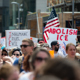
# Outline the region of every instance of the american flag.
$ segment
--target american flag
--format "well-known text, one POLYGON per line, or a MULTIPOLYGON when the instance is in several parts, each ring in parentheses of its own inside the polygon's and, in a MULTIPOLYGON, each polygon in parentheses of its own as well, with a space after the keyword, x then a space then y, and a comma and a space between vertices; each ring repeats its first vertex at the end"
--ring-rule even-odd
POLYGON ((44 30, 44 36, 43 34, 44 40, 47 44, 47 39, 49 38, 48 34, 49 36, 49 28, 52 27, 59 27, 60 25, 56 12, 54 8, 55 7, 53 7, 50 15, 47 22, 46 26, 44 30))

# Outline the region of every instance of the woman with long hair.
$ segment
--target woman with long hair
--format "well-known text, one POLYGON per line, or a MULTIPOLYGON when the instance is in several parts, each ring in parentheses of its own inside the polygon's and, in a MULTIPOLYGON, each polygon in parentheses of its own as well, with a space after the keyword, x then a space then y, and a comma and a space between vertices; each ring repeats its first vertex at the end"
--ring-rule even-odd
POLYGON ((46 49, 42 48, 37 48, 39 49, 36 49, 28 60, 28 62, 25 62, 29 64, 29 65, 28 67, 26 63, 26 67, 23 63, 23 67, 27 72, 29 69, 29 72, 20 77, 20 79, 18 80, 24 80, 22 79, 27 80, 28 79, 29 80, 33 80, 34 76, 34 70, 38 69, 41 65, 45 63, 45 61, 49 59, 50 58, 50 54, 49 53, 46 49))

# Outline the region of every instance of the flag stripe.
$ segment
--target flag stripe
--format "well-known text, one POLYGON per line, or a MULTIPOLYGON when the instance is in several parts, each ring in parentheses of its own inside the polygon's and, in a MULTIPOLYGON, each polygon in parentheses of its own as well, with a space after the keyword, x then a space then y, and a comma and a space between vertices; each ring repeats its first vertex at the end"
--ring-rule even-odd
POLYGON ((48 32, 45 33, 47 38, 48 38, 48 32))
MULTIPOLYGON (((60 25, 58 23, 60 22, 55 22, 57 23, 54 23, 46 27, 45 28, 45 29, 50 27, 53 26, 53 28, 56 24, 60 25)), ((57 25, 57 27, 58 27, 58 26, 57 25)))
POLYGON ((49 24, 53 22, 58 20, 58 18, 54 19, 48 22, 47 24, 49 24))
POLYGON ((55 26, 55 23, 59 23, 59 20, 55 21, 53 23, 47 24, 45 28, 49 26, 54 24, 55 26))
POLYGON ((45 42, 47 43, 47 39, 45 33, 44 33, 43 37, 45 42))
POLYGON ((58 17, 54 17, 56 18, 53 18, 47 21, 47 23, 53 20, 58 19, 58 17))
POLYGON ((57 27, 61 25, 59 24, 54 25, 56 26, 51 26, 45 29, 44 31, 45 33, 48 29, 49 30, 50 27, 57 27))

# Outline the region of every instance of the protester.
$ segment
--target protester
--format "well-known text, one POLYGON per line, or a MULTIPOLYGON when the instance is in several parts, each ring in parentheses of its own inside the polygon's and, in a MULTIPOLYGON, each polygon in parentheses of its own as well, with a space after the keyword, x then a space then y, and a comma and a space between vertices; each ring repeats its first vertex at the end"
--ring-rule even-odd
POLYGON ((34 44, 32 40, 30 39, 23 39, 22 42, 22 44, 20 45, 22 53, 24 56, 22 56, 18 58, 14 61, 13 65, 18 66, 18 67, 21 73, 23 71, 22 67, 22 63, 24 59, 24 58, 27 54, 32 55, 34 47, 34 44))
POLYGON ((44 43, 44 39, 40 38, 38 40, 39 45, 40 44, 44 43))
POLYGON ((7 63, 11 65, 13 64, 13 62, 12 58, 8 56, 8 52, 4 49, 3 48, 1 55, 2 62, 3 64, 7 63))
MULTIPOLYGON (((45 63, 45 61, 49 59, 50 57, 49 53, 46 49, 42 48, 38 48, 38 49, 34 51, 30 59, 29 60, 30 67, 28 68, 30 68, 28 73, 27 73, 22 76, 21 76, 19 80, 33 80, 34 76, 34 70, 37 70, 41 65, 45 63)), ((28 69, 27 67, 26 69, 28 69)), ((27 62, 26 61, 26 63, 27 63, 27 62)), ((26 64, 26 66, 27 66, 27 65, 26 64)))
POLYGON ((72 60, 72 61, 66 58, 53 58, 55 59, 51 59, 46 62, 42 67, 35 72, 35 80, 38 79, 43 76, 47 75, 50 76, 48 75, 52 76, 50 75, 60 78, 62 80, 80 80, 80 67, 78 63, 72 60))
POLYGON ((54 49, 54 58, 59 57, 63 57, 63 55, 58 52, 59 48, 59 44, 58 41, 52 41, 51 43, 51 47, 53 51, 54 49))
POLYGON ((12 55, 14 59, 15 57, 18 58, 22 55, 22 54, 20 50, 21 49, 16 48, 18 49, 13 49, 12 55))
POLYGON ((76 58, 76 46, 72 43, 70 43, 66 45, 66 53, 68 54, 67 58, 73 59, 79 62, 80 64, 80 60, 77 56, 76 58))
POLYGON ((13 66, 11 66, 7 64, 3 65, 0 69, 0 80, 18 80, 19 76, 19 73, 18 69, 13 66))
POLYGON ((3 57, 8 56, 8 54, 7 50, 3 49, 1 55, 2 55, 1 57, 3 60, 3 57))

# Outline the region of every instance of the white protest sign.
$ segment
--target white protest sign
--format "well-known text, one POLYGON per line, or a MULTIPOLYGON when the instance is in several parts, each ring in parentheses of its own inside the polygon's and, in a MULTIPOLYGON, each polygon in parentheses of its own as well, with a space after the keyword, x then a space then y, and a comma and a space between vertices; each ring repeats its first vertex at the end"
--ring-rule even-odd
POLYGON ((5 37, 2 37, 1 40, 1 45, 4 46, 5 46, 5 37))
POLYGON ((6 30, 6 36, 7 44, 7 48, 20 47, 21 44, 23 39, 28 38, 30 38, 30 30, 6 30))
POLYGON ((31 37, 29 38, 35 43, 37 43, 38 39, 39 38, 31 37))
POLYGON ((63 40, 64 40, 66 44, 71 43, 75 44, 76 46, 76 41, 77 33, 77 29, 66 28, 52 27, 50 28, 49 29, 49 37, 48 44, 50 45, 52 41, 56 41, 56 39, 59 43, 60 45, 63 40))

